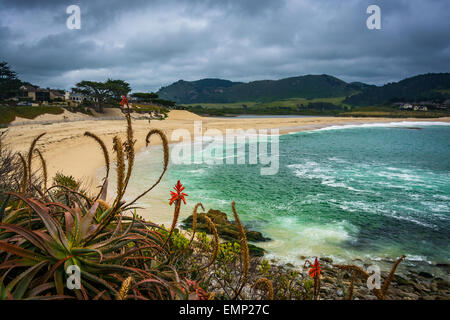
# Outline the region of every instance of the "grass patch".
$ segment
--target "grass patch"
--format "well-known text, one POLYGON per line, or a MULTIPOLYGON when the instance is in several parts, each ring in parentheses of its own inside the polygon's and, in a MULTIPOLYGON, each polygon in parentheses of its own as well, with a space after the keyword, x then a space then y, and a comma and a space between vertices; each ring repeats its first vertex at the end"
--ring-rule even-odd
POLYGON ((59 107, 53 106, 40 106, 36 107, 30 106, 16 106, 12 107, 6 106, 0 106, 0 124, 7 124, 15 120, 16 117, 19 117, 29 119, 33 119, 40 115, 47 114, 63 114, 63 109, 59 107))
POLYGON ((352 107, 342 102, 346 97, 337 97, 333 98, 319 98, 315 99, 295 98, 276 101, 264 102, 249 102, 227 103, 201 103, 193 105, 184 105, 188 110, 198 114, 216 116, 246 114, 269 115, 294 115, 339 116, 366 117, 383 117, 398 118, 402 117, 423 118, 431 118, 446 117, 450 116, 450 111, 446 110, 412 111, 404 110, 400 110, 391 106, 382 106, 352 107))
POLYGON ((318 98, 314 99, 298 98, 294 98, 272 101, 264 101, 260 102, 252 101, 248 101, 232 103, 207 103, 185 104, 180 105, 189 108, 198 108, 199 106, 205 109, 220 109, 224 110, 233 109, 258 108, 262 109, 282 107, 292 108, 296 108, 306 106, 310 103, 320 103, 318 102, 331 103, 339 106, 346 107, 350 107, 342 102, 346 97, 335 97, 333 98, 318 98))

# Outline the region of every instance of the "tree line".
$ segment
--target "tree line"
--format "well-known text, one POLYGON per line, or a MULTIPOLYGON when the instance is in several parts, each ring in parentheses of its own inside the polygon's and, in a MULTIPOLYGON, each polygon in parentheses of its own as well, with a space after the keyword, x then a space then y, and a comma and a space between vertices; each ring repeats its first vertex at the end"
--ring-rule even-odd
MULTIPOLYGON (((130 84, 123 80, 117 79, 108 79, 104 82, 83 80, 79 82, 72 88, 72 92, 81 94, 85 97, 87 102, 95 107, 98 112, 103 113, 105 105, 111 104, 116 105, 121 101, 122 95, 126 96, 131 92, 131 88, 130 84)), ((0 100, 4 100, 12 97, 16 97, 20 96, 20 87, 23 85, 32 85, 22 81, 17 77, 17 73, 11 69, 7 62, 4 61, 0 63, 0 100)), ((175 107, 175 102, 159 98, 158 94, 151 92, 138 92, 130 95, 142 103, 150 103, 159 105, 165 107, 175 107)))

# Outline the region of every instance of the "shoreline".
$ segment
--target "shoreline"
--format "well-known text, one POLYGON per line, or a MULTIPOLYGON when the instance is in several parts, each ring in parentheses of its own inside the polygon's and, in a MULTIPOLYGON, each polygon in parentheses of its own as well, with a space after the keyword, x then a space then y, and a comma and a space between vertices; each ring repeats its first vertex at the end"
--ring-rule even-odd
MULTIPOLYGON (((49 120, 41 115, 37 124, 30 121, 25 124, 13 126, 0 131, 7 131, 4 143, 14 151, 26 154, 31 143, 35 137, 42 133, 46 133, 38 142, 37 146, 43 154, 46 160, 49 180, 53 178, 58 171, 71 176, 83 182, 83 188, 94 194, 98 191, 101 184, 100 172, 105 165, 104 158, 99 146, 91 139, 83 135, 87 131, 96 134, 104 141, 113 160, 113 137, 117 135, 124 139, 126 138, 126 119, 122 116, 124 120, 105 120, 97 118, 64 122, 54 120, 54 115, 49 115, 49 120), (53 123, 47 123, 47 121, 57 121, 53 123)), ((259 118, 225 118, 204 117, 182 110, 172 110, 166 120, 152 120, 150 126, 148 120, 132 119, 135 140, 136 156, 146 151, 145 136, 151 128, 159 128, 167 135, 170 146, 181 142, 177 140, 172 140, 171 135, 175 129, 187 129, 194 137, 194 121, 202 121, 202 135, 209 129, 217 129, 224 133, 226 129, 253 129, 257 130, 266 129, 278 129, 280 135, 330 128, 340 128, 369 125, 383 125, 389 123, 427 123, 431 122, 450 123, 450 117, 440 118, 365 118, 339 117, 259 118)), ((155 138, 150 140, 150 146, 161 145, 161 139, 155 138)), ((118 110, 113 110, 115 115, 119 114, 118 110)))
MULTIPOLYGON (((124 139, 126 132, 126 122, 118 120, 89 119, 70 122, 59 122, 48 124, 36 124, 30 121, 29 124, 9 127, 1 131, 8 131, 4 142, 15 151, 25 153, 33 139, 40 134, 46 132, 39 142, 38 146, 47 160, 49 177, 52 177, 59 171, 85 181, 89 190, 94 191, 98 182, 96 176, 99 169, 104 166, 103 156, 98 146, 90 139, 83 136, 85 131, 90 131, 101 137, 112 155, 112 139, 116 134, 124 139)), ((169 117, 165 120, 152 120, 150 127, 147 120, 133 120, 133 126, 136 143, 137 154, 142 152, 145 148, 145 137, 150 128, 157 128, 165 132, 171 144, 179 142, 171 139, 171 133, 176 129, 187 129, 193 136, 193 121, 202 121, 203 132, 209 129, 218 129, 224 132, 225 129, 279 129, 279 134, 284 134, 321 129, 334 126, 397 122, 445 122, 450 123, 450 117, 422 119, 412 118, 373 118, 329 117, 279 118, 232 118, 228 119, 197 116, 187 111, 174 110, 170 112, 169 117)), ((152 139, 149 145, 159 145, 162 143, 157 139, 152 139)))

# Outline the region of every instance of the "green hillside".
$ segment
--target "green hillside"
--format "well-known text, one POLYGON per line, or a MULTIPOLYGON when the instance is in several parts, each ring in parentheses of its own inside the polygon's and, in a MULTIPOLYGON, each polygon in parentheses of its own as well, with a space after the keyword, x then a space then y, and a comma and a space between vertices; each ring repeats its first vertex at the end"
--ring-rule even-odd
POLYGON ((346 98, 344 102, 350 105, 357 106, 370 106, 409 101, 407 102, 430 100, 439 101, 441 102, 450 98, 450 73, 436 73, 434 74, 428 74, 420 75, 405 79, 401 81, 393 83, 389 83, 381 87, 373 86, 366 87, 358 94, 346 98))
POLYGON ((201 103, 231 103, 243 101, 256 101, 263 102, 280 100, 294 98, 303 98, 307 99, 322 98, 329 98, 347 96, 357 93, 364 84, 349 84, 337 78, 327 75, 305 75, 307 76, 292 77, 279 80, 263 80, 246 83, 217 79, 204 79, 196 81, 187 81, 181 80, 159 90, 158 94, 161 98, 171 100, 180 104, 201 103))

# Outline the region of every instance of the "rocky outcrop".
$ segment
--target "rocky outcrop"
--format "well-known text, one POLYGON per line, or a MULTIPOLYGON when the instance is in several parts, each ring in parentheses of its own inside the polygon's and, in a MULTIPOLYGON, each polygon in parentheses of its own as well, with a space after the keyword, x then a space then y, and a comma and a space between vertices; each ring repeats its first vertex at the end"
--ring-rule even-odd
MULTIPOLYGON (((220 238, 224 240, 231 241, 235 241, 239 239, 239 232, 236 223, 233 221, 228 220, 228 217, 226 213, 219 210, 210 209, 206 214, 213 222, 217 229, 220 238)), ((250 230, 244 226, 246 234, 247 240, 253 242, 258 242, 267 241, 271 239, 264 237, 262 233, 257 231, 250 230)), ((264 256, 265 250, 252 244, 249 244, 249 251, 251 255, 256 256, 264 256)), ((199 219, 197 221, 197 231, 205 232, 210 234, 211 233, 207 225, 206 221, 199 219)), ((192 215, 182 221, 182 227, 185 229, 192 229, 193 216, 192 215)))

